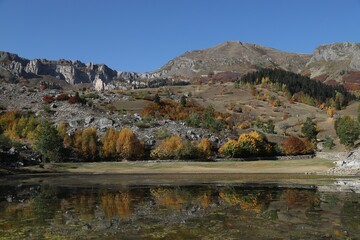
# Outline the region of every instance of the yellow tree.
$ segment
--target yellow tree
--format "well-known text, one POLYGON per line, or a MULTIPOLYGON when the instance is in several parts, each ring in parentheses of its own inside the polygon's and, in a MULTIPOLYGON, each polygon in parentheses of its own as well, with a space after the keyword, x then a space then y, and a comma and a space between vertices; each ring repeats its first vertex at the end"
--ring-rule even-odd
POLYGON ((108 132, 103 136, 102 141, 103 146, 102 148, 103 156, 106 157, 114 157, 116 153, 116 143, 118 136, 119 132, 112 128, 110 128, 108 132))
POLYGON ((183 146, 182 141, 182 140, 179 135, 174 135, 176 136, 172 136, 160 142, 159 146, 152 151, 150 155, 153 158, 164 159, 169 158, 175 158, 178 152, 182 147, 183 146))
POLYGON ((132 131, 131 129, 127 128, 123 128, 118 135, 116 143, 116 151, 120 156, 123 159, 132 159, 140 157, 143 155, 143 148, 141 143, 137 137, 132 131))
POLYGON ((211 154, 211 142, 206 138, 202 138, 204 139, 201 139, 198 145, 199 146, 197 146, 201 153, 204 158, 208 158, 211 154))
POLYGON ((82 131, 81 140, 81 151, 82 155, 88 158, 94 159, 96 157, 97 147, 97 143, 96 145, 97 139, 96 129, 94 128, 87 128, 82 131))

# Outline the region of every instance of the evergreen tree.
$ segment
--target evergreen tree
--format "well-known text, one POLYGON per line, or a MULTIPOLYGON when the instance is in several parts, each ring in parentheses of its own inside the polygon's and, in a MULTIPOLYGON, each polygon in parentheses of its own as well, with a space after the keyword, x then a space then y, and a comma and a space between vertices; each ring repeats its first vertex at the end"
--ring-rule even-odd
POLYGON ((335 121, 335 126, 336 132, 340 140, 340 143, 345 145, 350 148, 354 146, 355 142, 359 139, 360 131, 360 126, 359 122, 354 120, 349 116, 345 116, 335 121))
POLYGON ((59 136, 57 131, 53 125, 47 121, 43 121, 36 130, 35 139, 34 145, 35 149, 41 153, 45 161, 48 160, 51 162, 60 160, 62 156, 63 142, 62 138, 59 136))
POLYGON ((301 130, 302 134, 310 141, 316 139, 317 133, 318 135, 318 130, 316 125, 312 120, 309 116, 303 124, 301 130))

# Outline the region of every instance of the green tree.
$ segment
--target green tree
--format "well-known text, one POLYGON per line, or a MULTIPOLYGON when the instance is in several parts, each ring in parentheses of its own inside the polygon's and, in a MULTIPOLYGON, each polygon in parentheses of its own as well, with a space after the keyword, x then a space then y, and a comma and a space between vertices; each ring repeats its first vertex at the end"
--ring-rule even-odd
POLYGON ((360 124, 360 105, 359 103, 357 110, 357 119, 360 124))
POLYGON ((159 95, 157 94, 155 94, 154 101, 157 105, 160 105, 161 104, 161 100, 159 95))
POLYGON ((62 156, 63 142, 62 138, 59 136, 57 131, 53 125, 47 121, 42 121, 36 131, 35 135, 35 139, 34 146, 37 151, 41 153, 45 161, 48 160, 52 162, 54 161, 58 161, 60 160, 62 156))
POLYGON ((340 143, 343 144, 348 147, 353 147, 355 143, 359 138, 360 132, 360 126, 359 122, 354 120, 349 116, 345 116, 341 118, 340 118, 335 122, 335 126, 336 132, 340 140, 340 143))
POLYGON ((180 99, 180 102, 181 106, 185 107, 186 105, 186 98, 183 94, 180 99))
POLYGON ((306 121, 302 124, 301 132, 307 139, 311 141, 312 140, 316 139, 316 137, 318 133, 318 129, 316 123, 313 122, 311 118, 307 117, 306 121))
POLYGON ((324 140, 323 146, 326 148, 331 150, 335 145, 334 141, 333 140, 330 136, 326 136, 324 140))
POLYGON ((223 127, 222 122, 216 119, 215 110, 213 106, 212 105, 208 105, 210 106, 206 107, 203 113, 202 119, 202 123, 201 124, 203 128, 209 129, 213 131, 220 131, 222 128, 223 127))

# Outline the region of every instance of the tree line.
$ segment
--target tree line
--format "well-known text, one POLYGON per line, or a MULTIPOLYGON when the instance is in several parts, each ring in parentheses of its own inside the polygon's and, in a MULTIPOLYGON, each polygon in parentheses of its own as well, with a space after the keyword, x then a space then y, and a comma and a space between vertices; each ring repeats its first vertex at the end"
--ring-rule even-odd
POLYGON ((328 106, 332 104, 338 109, 341 109, 341 107, 345 107, 350 101, 355 99, 355 96, 347 91, 342 85, 328 85, 305 76, 291 72, 280 69, 259 69, 261 70, 244 75, 237 84, 245 83, 249 83, 255 85, 261 84, 264 79, 268 79, 271 83, 279 85, 279 89, 286 90, 292 96, 301 93, 312 98, 319 104, 326 103, 328 106))

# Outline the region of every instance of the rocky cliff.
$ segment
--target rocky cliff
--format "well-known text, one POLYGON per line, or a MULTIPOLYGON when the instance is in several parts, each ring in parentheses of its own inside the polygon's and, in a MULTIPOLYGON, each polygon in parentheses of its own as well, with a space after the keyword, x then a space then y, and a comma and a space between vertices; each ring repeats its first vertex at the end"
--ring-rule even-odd
POLYGON ((319 46, 315 49, 313 54, 306 54, 290 53, 254 44, 240 42, 225 42, 211 48, 186 52, 170 61, 161 68, 152 72, 140 73, 114 70, 103 64, 83 63, 79 61, 60 60, 56 61, 51 61, 43 59, 28 60, 7 52, 0 52, 0 77, 10 79, 18 77, 30 78, 40 76, 52 76, 64 80, 70 84, 91 83, 98 89, 119 87, 120 88, 157 86, 170 83, 174 81, 192 80, 213 74, 217 76, 211 80, 221 80, 226 78, 232 81, 242 75, 260 68, 278 68, 306 75, 329 84, 343 84, 349 89, 360 89, 360 43, 337 43, 319 46), (157 82, 153 80, 161 80, 157 82))
POLYGON ((92 83, 96 80, 102 79, 100 80, 106 84, 116 79, 125 79, 129 80, 138 79, 138 74, 131 72, 123 72, 114 70, 103 64, 95 64, 91 63, 85 64, 79 61, 62 60, 52 61, 44 59, 39 59, 29 60, 18 56, 18 55, 5 52, 0 52, 0 67, 2 73, 8 72, 17 77, 32 78, 42 76, 51 76, 59 79, 64 80, 70 84, 88 83, 92 83))
POLYGON ((306 65, 303 71, 303 73, 308 75, 312 78, 331 84, 343 84, 346 88, 355 90, 356 89, 360 89, 360 43, 355 43, 345 42, 343 43, 336 43, 324 45, 320 46, 315 49, 311 59, 306 65))

